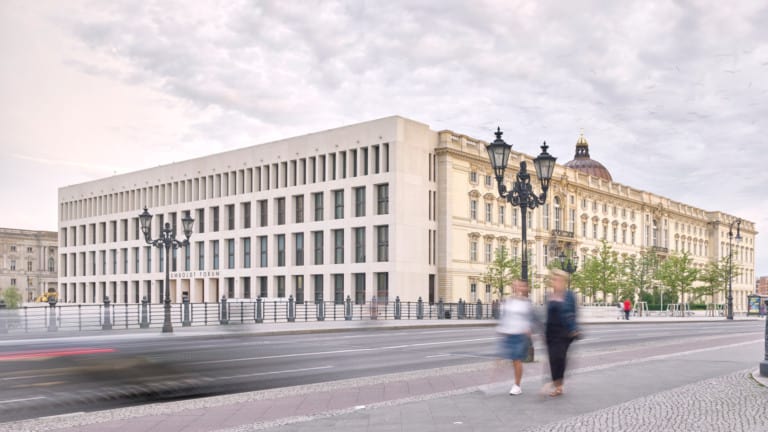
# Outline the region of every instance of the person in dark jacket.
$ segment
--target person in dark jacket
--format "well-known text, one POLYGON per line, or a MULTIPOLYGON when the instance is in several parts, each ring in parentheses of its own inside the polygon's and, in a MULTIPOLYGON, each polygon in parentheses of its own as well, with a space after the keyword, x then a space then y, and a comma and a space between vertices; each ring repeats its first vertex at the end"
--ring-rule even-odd
POLYGON ((550 280, 552 291, 549 295, 547 303, 547 317, 545 327, 545 335, 548 352, 552 383, 548 395, 555 397, 563 394, 563 382, 566 365, 567 352, 571 343, 580 336, 576 321, 576 298, 572 291, 566 289, 568 274, 561 270, 553 269, 550 275, 550 280))

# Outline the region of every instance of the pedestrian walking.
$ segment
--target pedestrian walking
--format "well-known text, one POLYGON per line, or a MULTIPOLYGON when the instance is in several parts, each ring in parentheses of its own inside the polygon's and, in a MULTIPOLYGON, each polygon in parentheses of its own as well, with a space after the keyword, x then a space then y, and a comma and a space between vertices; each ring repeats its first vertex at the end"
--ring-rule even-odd
POLYGON ((625 299, 623 303, 623 308, 625 316, 625 320, 629 320, 629 317, 631 309, 631 302, 629 299, 625 299))
POLYGON ((552 291, 549 295, 547 303, 547 317, 545 327, 545 335, 548 352, 550 369, 552 380, 548 395, 555 397, 563 394, 563 383, 566 366, 567 352, 572 342, 580 336, 576 321, 576 298, 572 291, 566 289, 567 273, 558 269, 552 269, 550 275, 550 282, 552 291))
POLYGON ((535 318, 532 306, 528 296, 528 287, 527 282, 520 280, 515 280, 512 285, 512 296, 505 299, 502 305, 502 316, 496 331, 501 335, 501 353, 504 358, 512 362, 514 370, 514 383, 509 392, 510 395, 518 395, 523 392, 520 386, 523 372, 523 361, 527 356, 531 342, 532 324, 535 318))

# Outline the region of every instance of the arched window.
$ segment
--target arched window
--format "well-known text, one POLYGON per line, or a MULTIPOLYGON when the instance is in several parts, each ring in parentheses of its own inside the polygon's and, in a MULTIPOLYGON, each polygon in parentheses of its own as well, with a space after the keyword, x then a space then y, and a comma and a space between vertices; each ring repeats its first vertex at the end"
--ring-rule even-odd
POLYGON ((654 219, 652 222, 652 245, 654 246, 658 246, 658 225, 656 220, 654 219))
POLYGON ((48 262, 48 272, 54 272, 55 270, 54 258, 53 257, 49 257, 48 262))
POLYGON ((560 205, 560 201, 559 197, 554 197, 554 208, 555 226, 555 230, 561 230, 562 228, 561 224, 562 216, 561 218, 562 212, 562 210, 560 205))

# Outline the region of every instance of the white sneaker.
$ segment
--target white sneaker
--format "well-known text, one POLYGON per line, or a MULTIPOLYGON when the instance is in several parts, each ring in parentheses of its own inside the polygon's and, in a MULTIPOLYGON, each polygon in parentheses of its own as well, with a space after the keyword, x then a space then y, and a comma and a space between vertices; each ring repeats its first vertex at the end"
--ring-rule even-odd
POLYGON ((522 391, 521 387, 517 385, 513 385, 509 392, 510 395, 519 395, 523 392, 522 391))

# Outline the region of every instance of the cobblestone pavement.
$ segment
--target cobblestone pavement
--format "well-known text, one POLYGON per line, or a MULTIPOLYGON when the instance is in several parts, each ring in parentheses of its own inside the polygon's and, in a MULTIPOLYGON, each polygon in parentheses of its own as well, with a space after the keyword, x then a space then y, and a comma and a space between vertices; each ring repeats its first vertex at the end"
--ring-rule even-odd
POLYGON ((526 432, 629 431, 717 432, 765 432, 768 428, 768 390, 754 380, 748 370, 711 379, 634 400, 612 407, 570 418, 566 420, 526 430, 526 432))

